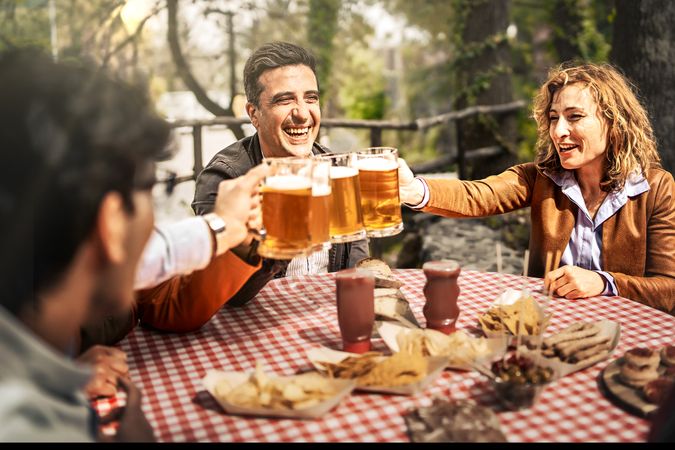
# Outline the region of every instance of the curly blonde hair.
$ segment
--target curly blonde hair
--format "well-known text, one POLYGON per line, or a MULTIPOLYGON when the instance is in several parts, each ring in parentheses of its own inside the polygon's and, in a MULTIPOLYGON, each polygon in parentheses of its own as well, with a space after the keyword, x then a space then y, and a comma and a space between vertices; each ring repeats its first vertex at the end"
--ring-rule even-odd
POLYGON ((538 170, 559 173, 564 170, 549 134, 550 123, 549 112, 554 95, 564 87, 574 83, 580 83, 588 87, 593 95, 600 112, 607 122, 608 128, 608 143, 606 157, 605 173, 600 186, 605 191, 617 191, 622 189, 629 174, 638 170, 644 175, 649 168, 660 167, 660 158, 657 152, 653 130, 646 111, 637 98, 635 87, 615 68, 608 64, 599 64, 584 63, 573 65, 563 64, 551 70, 534 100, 533 109, 533 116, 537 124, 538 133, 535 162, 538 170))

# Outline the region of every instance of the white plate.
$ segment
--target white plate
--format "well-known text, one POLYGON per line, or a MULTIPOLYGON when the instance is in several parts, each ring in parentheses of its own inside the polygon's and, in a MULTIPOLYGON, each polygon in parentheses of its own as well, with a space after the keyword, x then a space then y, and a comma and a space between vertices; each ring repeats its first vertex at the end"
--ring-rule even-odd
MULTIPOLYGON (((205 388, 216 400, 228 414, 275 417, 298 419, 312 419, 319 418, 339 404, 354 389, 355 385, 354 381, 337 379, 335 380, 328 380, 334 387, 336 394, 309 408, 294 410, 288 409, 253 408, 240 406, 228 402, 216 394, 216 386, 222 382, 228 382, 231 390, 249 380, 250 375, 242 372, 228 372, 212 370, 205 375, 202 381, 205 388)), ((300 377, 308 374, 296 375, 300 377)), ((291 377, 277 377, 280 378, 293 378, 291 377)))
MULTIPOLYGON (((355 390, 359 391, 399 395, 414 395, 422 391, 441 374, 447 363, 447 357, 427 357, 428 365, 428 373, 424 378, 414 383, 397 386, 363 386, 356 384, 355 390)), ((321 373, 325 373, 326 369, 322 362, 336 364, 349 357, 358 356, 358 354, 339 351, 322 346, 313 348, 307 351, 307 355, 314 367, 321 373)))

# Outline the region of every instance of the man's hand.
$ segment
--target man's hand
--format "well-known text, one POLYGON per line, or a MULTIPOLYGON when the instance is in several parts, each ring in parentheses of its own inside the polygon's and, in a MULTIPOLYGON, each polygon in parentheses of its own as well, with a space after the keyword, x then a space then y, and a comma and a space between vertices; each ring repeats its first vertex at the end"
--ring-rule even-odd
POLYGON ((264 163, 248 171, 246 175, 230 180, 225 180, 220 183, 213 213, 217 214, 225 221, 227 228, 223 236, 224 242, 219 243, 217 253, 220 255, 231 248, 243 243, 250 244, 249 230, 258 230, 262 224, 261 210, 259 194, 259 184, 269 171, 269 167, 264 163))
POLYGON ((605 290, 605 279, 598 273, 575 266, 566 265, 548 273, 544 280, 545 289, 549 289, 551 293, 561 297, 572 299, 584 298, 599 295, 605 290))
POLYGON ((402 203, 407 203, 413 205, 419 204, 424 199, 424 188, 421 182, 417 180, 412 172, 403 158, 398 158, 399 166, 398 170, 400 199, 402 203))
POLYGON ((99 397, 109 397, 115 395, 117 388, 118 380, 122 378, 125 379, 128 377, 128 366, 126 360, 126 354, 122 351, 116 348, 97 345, 89 349, 77 358, 77 361, 92 366, 94 373, 92 378, 85 388, 85 392, 91 399, 99 397))
MULTIPOLYGON (((155 442, 154 433, 141 408, 142 401, 142 396, 140 390, 128 380, 120 379, 119 387, 126 392, 126 405, 115 409, 106 416, 101 418, 99 422, 101 426, 106 425, 112 422, 119 421, 119 428, 113 440, 117 442, 155 442)), ((110 438, 99 434, 99 441, 109 442, 110 438)))

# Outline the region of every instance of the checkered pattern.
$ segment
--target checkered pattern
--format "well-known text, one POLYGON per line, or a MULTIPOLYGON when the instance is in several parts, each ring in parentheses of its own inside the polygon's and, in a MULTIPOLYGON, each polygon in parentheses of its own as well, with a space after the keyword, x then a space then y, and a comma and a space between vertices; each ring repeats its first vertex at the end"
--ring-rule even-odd
MULTIPOLYGON (((272 280, 245 308, 224 308, 198 332, 180 335, 158 333, 138 328, 121 343, 121 348, 128 353, 131 378, 143 391, 143 408, 160 441, 408 441, 403 415, 411 408, 430 405, 434 396, 446 399, 472 399, 497 411, 503 431, 510 441, 645 441, 649 426, 648 421, 630 415, 612 404, 599 391, 597 379, 608 360, 559 380, 547 388, 537 404, 531 409, 515 412, 500 409, 492 391, 481 374, 446 370, 424 393, 409 397, 355 393, 319 420, 296 420, 243 417, 227 415, 202 387, 201 380, 208 370, 252 371, 257 361, 262 361, 266 369, 280 375, 289 375, 310 367, 304 351, 316 344, 339 349, 341 343, 335 303, 334 273, 272 280)), ((550 330, 555 331, 575 321, 613 320, 621 323, 621 339, 613 358, 638 345, 655 346, 671 343, 675 332, 675 318, 656 310, 619 297, 599 297, 581 300, 553 299, 550 306, 553 316, 550 330)), ((460 277, 460 313, 458 328, 478 332, 477 318, 505 287, 520 288, 525 280, 534 291, 541 290, 541 280, 491 273, 463 271, 460 277)), ((402 288, 418 321, 424 323, 422 290, 425 279, 421 270, 395 270, 396 276, 406 284, 402 288)), ((102 414, 123 403, 123 399, 99 400, 95 406, 102 414)), ((373 340, 374 348, 385 350, 382 340, 373 340)))

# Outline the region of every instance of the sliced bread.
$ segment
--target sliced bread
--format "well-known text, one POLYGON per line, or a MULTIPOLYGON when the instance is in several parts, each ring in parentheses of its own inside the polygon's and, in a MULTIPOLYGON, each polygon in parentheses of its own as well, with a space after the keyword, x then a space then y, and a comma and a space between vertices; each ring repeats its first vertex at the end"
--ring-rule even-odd
POLYGON ((375 258, 369 257, 370 258, 365 258, 357 262, 356 267, 370 271, 375 277, 375 288, 385 288, 398 289, 404 284, 396 279, 390 267, 383 261, 375 258))

